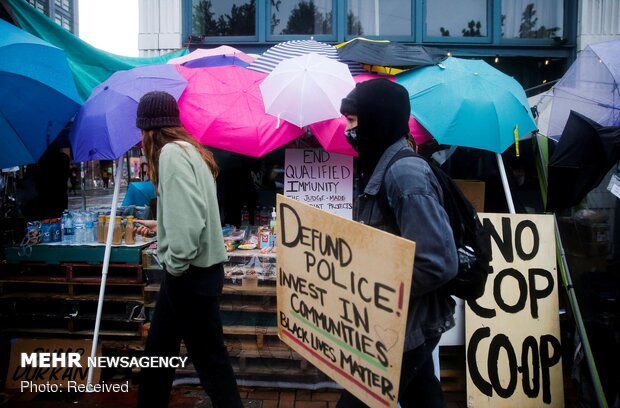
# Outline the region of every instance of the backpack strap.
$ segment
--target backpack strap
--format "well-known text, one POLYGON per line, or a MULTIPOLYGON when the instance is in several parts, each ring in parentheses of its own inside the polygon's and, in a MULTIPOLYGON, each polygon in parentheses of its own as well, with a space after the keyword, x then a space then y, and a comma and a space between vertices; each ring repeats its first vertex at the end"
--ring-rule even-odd
MULTIPOLYGON (((447 174, 432 161, 428 158, 408 149, 402 149, 396 153, 388 163, 383 177, 384 179, 388 169, 397 161, 406 157, 418 157, 426 161, 436 178, 443 193, 443 206, 448 215, 450 225, 453 231, 457 245, 462 244, 462 238, 465 227, 460 221, 460 217, 453 217, 452 215, 458 212, 458 205, 467 205, 473 208, 469 202, 447 174), (459 198, 458 203, 455 201, 455 197, 459 198)), ((383 180, 378 195, 378 203, 382 211, 386 224, 392 227, 400 236, 400 230, 393 210, 389 203, 383 180)))
POLYGON ((406 157, 419 157, 424 158, 413 151, 409 149, 401 149, 392 157, 386 166, 382 181, 378 195, 378 204, 381 210, 387 225, 391 226, 400 236, 400 229, 393 210, 389 203, 385 186, 385 176, 390 167, 397 161, 406 157))

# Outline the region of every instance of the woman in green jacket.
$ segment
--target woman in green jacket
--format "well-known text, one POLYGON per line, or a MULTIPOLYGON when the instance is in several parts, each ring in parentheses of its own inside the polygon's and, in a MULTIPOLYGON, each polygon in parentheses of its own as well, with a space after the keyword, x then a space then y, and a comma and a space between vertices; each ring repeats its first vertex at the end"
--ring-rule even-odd
MULTIPOLYGON (((219 301, 224 281, 223 262, 227 259, 221 228, 215 183, 218 170, 212 154, 195 140, 181 125, 177 101, 167 92, 148 92, 141 98, 137 111, 136 126, 141 129, 143 145, 149 165, 149 178, 156 185, 158 197, 156 230, 158 237, 158 256, 166 269, 144 351, 145 356, 171 357, 179 355, 181 339, 185 344, 190 358, 205 390, 217 407, 242 407, 236 381, 224 343, 219 301)), ((174 375, 174 368, 143 368, 138 395, 138 406, 148 408, 167 406, 174 375)))

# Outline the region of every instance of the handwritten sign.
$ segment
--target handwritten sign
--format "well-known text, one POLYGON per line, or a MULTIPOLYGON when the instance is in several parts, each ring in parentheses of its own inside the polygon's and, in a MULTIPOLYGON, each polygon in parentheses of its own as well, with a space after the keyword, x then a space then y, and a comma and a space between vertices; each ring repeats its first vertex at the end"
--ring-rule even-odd
POLYGON ((485 230, 490 233, 492 249, 491 273, 483 297, 474 302, 469 302, 466 312, 467 385, 468 407, 564 407, 558 305, 558 289, 553 216, 548 215, 504 214, 480 214, 485 230))
POLYGON ((278 194, 277 200, 278 222, 277 292, 278 334, 281 339, 323 372, 370 406, 396 407, 407 314, 415 248, 415 243, 367 226, 328 213, 278 194))
POLYGON ((353 174, 353 157, 334 153, 330 153, 322 149, 287 149, 285 153, 284 186, 284 195, 328 212, 352 219, 353 174))
MULTIPOLYGON (((86 384, 89 369, 87 360, 90 355, 93 340, 45 339, 17 339, 11 346, 11 352, 6 383, 6 388, 19 388, 22 382, 37 384, 52 384, 66 387, 67 381, 74 381, 78 384, 86 384), (78 353, 80 357, 79 362, 81 366, 42 366, 35 364, 21 367, 21 358, 23 353, 30 355, 38 355, 44 353, 51 353, 59 355, 67 353, 78 353)), ((100 368, 94 368, 93 384, 99 382, 100 368)), ((97 355, 101 354, 99 349, 97 355)))

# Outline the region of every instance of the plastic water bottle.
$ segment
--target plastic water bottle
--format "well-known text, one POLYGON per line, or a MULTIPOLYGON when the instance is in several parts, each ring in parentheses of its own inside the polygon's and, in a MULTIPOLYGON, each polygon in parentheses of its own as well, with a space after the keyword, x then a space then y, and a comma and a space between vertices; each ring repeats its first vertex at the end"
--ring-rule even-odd
POLYGON ((62 217, 62 242, 69 244, 74 243, 75 239, 75 232, 73 220, 73 215, 68 210, 64 210, 62 217))
POLYGON ((82 243, 90 243, 94 241, 94 237, 96 234, 96 230, 94 229, 94 225, 92 212, 84 212, 84 234, 82 238, 82 243))
POLYGON ((81 244, 85 242, 85 236, 86 232, 85 227, 85 214, 79 211, 76 211, 73 217, 74 233, 74 242, 77 244, 81 244))
POLYGON ((61 229, 61 219, 59 218, 54 218, 50 226, 50 232, 51 242, 61 242, 62 238, 61 237, 62 234, 61 229))

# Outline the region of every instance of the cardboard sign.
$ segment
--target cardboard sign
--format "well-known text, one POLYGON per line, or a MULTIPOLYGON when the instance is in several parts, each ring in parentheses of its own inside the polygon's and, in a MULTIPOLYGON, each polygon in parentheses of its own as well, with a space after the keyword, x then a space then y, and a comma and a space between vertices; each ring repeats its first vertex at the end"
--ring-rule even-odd
POLYGON ((492 250, 491 272, 483 297, 474 302, 469 302, 466 311, 467 398, 469 407, 564 407, 558 301, 558 285, 556 271, 556 252, 553 215, 503 214, 480 214, 485 230, 490 231, 492 250))
MULTIPOLYGON (((77 384, 86 384, 88 376, 88 358, 91 352, 92 340, 52 339, 16 339, 12 345, 6 383, 6 388, 19 388, 23 380, 33 384, 54 384, 62 387, 66 386, 68 381, 73 381, 77 384), (66 358, 64 362, 46 362, 49 364, 30 364, 25 366, 21 365, 22 352, 37 357, 49 353, 59 356, 69 353, 76 353, 80 354, 79 363, 80 367, 72 365, 66 358)), ((95 368, 93 379, 93 384, 99 382, 100 368, 95 368)), ((97 355, 101 354, 99 349, 97 355)))
POLYGON ((373 228, 333 215, 278 194, 277 201, 278 221, 277 292, 278 332, 280 339, 335 381, 371 407, 396 407, 407 314, 415 248, 415 243, 373 228))
POLYGON ((328 212, 352 219, 353 171, 353 157, 345 155, 328 152, 322 149, 286 149, 285 156, 284 183, 284 195, 328 212))

